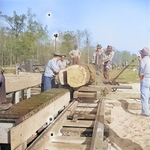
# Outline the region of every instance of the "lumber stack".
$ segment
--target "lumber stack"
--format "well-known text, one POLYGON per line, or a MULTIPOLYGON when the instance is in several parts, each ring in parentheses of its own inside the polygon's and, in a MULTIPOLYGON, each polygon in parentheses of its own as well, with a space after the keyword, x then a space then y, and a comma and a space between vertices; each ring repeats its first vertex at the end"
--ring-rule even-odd
POLYGON ((18 91, 28 88, 39 85, 40 83, 41 85, 41 80, 42 74, 40 73, 21 73, 19 74, 5 74, 5 78, 6 92, 7 93, 18 91))
POLYGON ((59 76, 60 83, 63 85, 67 84, 71 86, 72 87, 76 88, 84 85, 91 84, 95 82, 95 71, 96 73, 94 66, 92 65, 84 64, 80 65, 82 64, 78 65, 73 65, 60 71, 59 76))

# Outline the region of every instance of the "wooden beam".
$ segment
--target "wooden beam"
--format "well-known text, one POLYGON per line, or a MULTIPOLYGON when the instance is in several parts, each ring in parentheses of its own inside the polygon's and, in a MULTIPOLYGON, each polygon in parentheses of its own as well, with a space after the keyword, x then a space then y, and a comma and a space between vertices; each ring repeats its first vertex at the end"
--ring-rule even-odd
POLYGON ((68 150, 66 149, 75 150, 89 150, 90 149, 90 145, 82 144, 83 145, 79 144, 73 144, 75 143, 71 144, 73 143, 70 144, 66 143, 68 144, 64 143, 53 143, 49 146, 47 146, 46 145, 45 150, 68 150))
POLYGON ((26 73, 24 74, 16 74, 18 75, 10 74, 5 74, 5 81, 6 89, 6 93, 9 93, 22 90, 25 89, 35 86, 39 85, 41 84, 41 80, 42 74, 40 73, 26 73))
POLYGON ((89 108, 83 107, 85 108, 80 107, 82 108, 78 107, 75 109, 75 112, 88 113, 92 114, 96 114, 97 112, 97 108, 89 108))
POLYGON ((67 127, 63 127, 60 131, 61 133, 65 132, 76 133, 80 133, 80 134, 84 132, 86 132, 84 133, 88 132, 86 133, 91 132, 92 134, 93 130, 94 129, 82 128, 77 128, 67 127))
POLYGON ((110 99, 140 99, 140 93, 126 93, 116 92, 112 92, 108 94, 107 94, 105 98, 110 99))
POLYGON ((73 98, 84 97, 91 98, 91 97, 95 98, 96 94, 97 93, 93 93, 81 92, 75 91, 73 95, 73 98))
POLYGON ((57 136, 52 139, 52 143, 68 143, 83 144, 90 144, 91 143, 91 139, 93 138, 89 137, 79 137, 65 136, 57 136))
POLYGON ((96 103, 79 103, 77 107, 82 107, 93 108, 97 108, 98 106, 98 104, 96 103))
POLYGON ((89 121, 85 120, 83 121, 79 120, 76 122, 71 122, 70 120, 66 120, 63 124, 64 127, 85 127, 83 128, 88 127, 93 127, 94 125, 94 121, 89 121))
MULTIPOLYGON (((21 123, 14 127, 10 129, 11 144, 11 148, 12 150, 14 149, 19 145, 23 144, 24 142, 25 141, 33 135, 40 127, 47 122, 49 122, 49 118, 50 116, 55 117, 58 113, 59 110, 66 105, 68 105, 68 104, 70 100, 70 92, 67 92, 59 98, 54 101, 40 110, 36 113, 31 116, 27 119, 25 120, 21 123)), ((45 92, 44 94, 46 94, 45 92)))

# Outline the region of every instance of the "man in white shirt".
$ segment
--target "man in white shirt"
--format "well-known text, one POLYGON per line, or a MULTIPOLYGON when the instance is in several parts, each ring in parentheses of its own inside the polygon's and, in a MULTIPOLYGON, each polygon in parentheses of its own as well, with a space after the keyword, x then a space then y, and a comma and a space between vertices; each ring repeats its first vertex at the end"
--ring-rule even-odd
POLYGON ((141 57, 138 57, 139 61, 140 60, 139 70, 140 86, 141 96, 141 100, 142 106, 141 115, 148 116, 149 116, 150 112, 149 114, 149 107, 148 103, 149 97, 150 79, 150 64, 149 49, 145 47, 143 49, 138 52, 141 54, 141 57))
POLYGON ((112 70, 112 60, 114 56, 114 52, 112 46, 109 46, 108 44, 107 49, 102 55, 103 55, 102 58, 103 56, 103 61, 104 71, 103 69, 104 78, 107 80, 109 80, 109 71, 112 70))
POLYGON ((62 55, 61 60, 58 61, 58 65, 60 69, 62 69, 66 68, 69 63, 70 65, 70 62, 69 61, 65 59, 66 55, 62 55))
POLYGON ((73 64, 79 64, 79 60, 81 56, 81 54, 80 50, 77 49, 77 45, 75 45, 73 50, 69 52, 70 57, 72 58, 73 64))
POLYGON ((97 44, 97 49, 93 54, 93 63, 95 64, 96 70, 103 69, 101 68, 102 66, 102 46, 99 44, 97 44))

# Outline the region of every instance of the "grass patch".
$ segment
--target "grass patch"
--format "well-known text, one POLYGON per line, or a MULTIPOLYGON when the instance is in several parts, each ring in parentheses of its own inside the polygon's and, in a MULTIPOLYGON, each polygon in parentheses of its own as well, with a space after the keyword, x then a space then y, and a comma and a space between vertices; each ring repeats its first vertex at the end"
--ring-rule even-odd
MULTIPOLYGON (((129 69, 126 69, 117 79, 116 81, 120 83, 139 83, 140 82, 138 74, 138 69, 137 71, 133 71, 129 69)), ((110 72, 110 78, 115 76, 119 71, 120 73, 120 70, 113 70, 111 71, 110 72)))
POLYGON ((15 66, 6 66, 1 68, 5 69, 3 70, 5 71, 4 74, 10 73, 14 73, 15 71, 15 66))

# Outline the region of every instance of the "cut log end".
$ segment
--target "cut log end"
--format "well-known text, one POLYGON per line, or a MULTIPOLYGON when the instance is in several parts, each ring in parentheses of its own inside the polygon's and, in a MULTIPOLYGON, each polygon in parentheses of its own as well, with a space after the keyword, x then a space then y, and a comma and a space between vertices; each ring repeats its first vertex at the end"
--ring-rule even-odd
POLYGON ((87 64, 81 64, 83 65, 79 64, 81 65, 73 65, 60 71, 59 76, 60 83, 63 85, 67 84, 71 86, 72 87, 76 88, 87 84, 91 84, 95 79, 95 70, 93 66, 85 65, 87 64))

